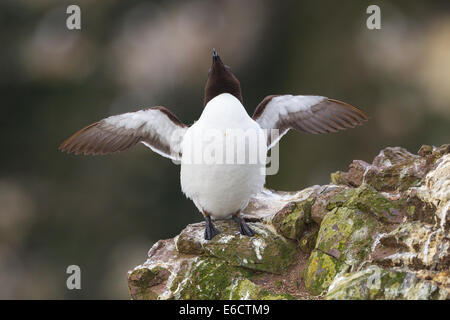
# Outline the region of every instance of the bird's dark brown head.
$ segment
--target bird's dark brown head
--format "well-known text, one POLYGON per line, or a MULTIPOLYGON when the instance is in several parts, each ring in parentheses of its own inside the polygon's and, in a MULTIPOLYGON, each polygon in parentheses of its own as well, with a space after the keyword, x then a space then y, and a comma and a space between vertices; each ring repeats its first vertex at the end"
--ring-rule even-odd
POLYGON ((213 49, 212 62, 211 68, 210 68, 204 94, 204 107, 212 99, 218 95, 224 93, 228 93, 233 95, 243 103, 242 98, 241 90, 239 81, 232 73, 230 67, 226 66, 222 61, 215 49, 213 49))

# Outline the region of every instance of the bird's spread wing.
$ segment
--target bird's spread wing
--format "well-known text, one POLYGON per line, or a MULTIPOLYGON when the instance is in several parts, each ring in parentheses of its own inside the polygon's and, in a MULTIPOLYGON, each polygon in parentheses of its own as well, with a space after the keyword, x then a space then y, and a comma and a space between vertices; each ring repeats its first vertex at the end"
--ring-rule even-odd
POLYGON ((253 119, 258 122, 261 128, 268 130, 268 145, 269 149, 274 146, 289 129, 293 129, 313 134, 335 132, 360 125, 368 119, 365 113, 355 107, 340 101, 320 96, 282 95, 271 95, 263 99, 256 109, 253 115, 253 119), (277 129, 280 134, 276 137, 272 137, 270 129, 277 129))
POLYGON ((101 155, 113 153, 126 150, 140 142, 141 142, 156 152, 166 157, 176 160, 181 159, 181 141, 184 134, 188 127, 178 120, 176 116, 164 107, 153 107, 148 109, 118 115, 109 117, 92 124, 78 131, 60 145, 59 150, 70 153, 90 155, 101 155))

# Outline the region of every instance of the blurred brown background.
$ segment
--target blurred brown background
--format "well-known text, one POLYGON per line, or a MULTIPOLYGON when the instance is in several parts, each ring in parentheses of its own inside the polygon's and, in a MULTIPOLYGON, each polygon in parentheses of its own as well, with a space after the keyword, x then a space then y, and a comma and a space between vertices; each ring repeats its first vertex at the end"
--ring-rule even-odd
POLYGON ((367 112, 372 119, 363 127, 336 134, 314 136, 291 132, 280 142, 281 161, 279 174, 268 178, 267 186, 278 190, 298 190, 310 185, 327 183, 331 172, 345 169, 353 159, 371 161, 381 148, 400 145, 415 153, 422 144, 441 145, 450 141, 450 4, 449 0, 435 1, 168 1, 109 0, 105 1, 3 0, 0 4, 0 91, 1 95, 0 220, 0 298, 127 298, 126 271, 144 261, 148 250, 156 240, 175 236, 186 224, 203 220, 193 205, 180 191, 178 167, 139 144, 132 152, 102 157, 78 157, 57 152, 58 145, 75 131, 88 124, 110 115, 156 105, 167 106, 188 124, 198 118, 202 110, 203 87, 210 64, 211 50, 214 46, 241 81, 246 109, 251 113, 264 95, 285 93, 324 95, 351 103, 367 112), (70 3, 81 6, 82 31, 69 31, 66 27, 66 8, 70 3), (69 291, 66 287, 66 266, 78 264, 82 271, 82 290, 69 291), (381 6, 382 30, 368 30, 366 8, 370 3, 381 6))

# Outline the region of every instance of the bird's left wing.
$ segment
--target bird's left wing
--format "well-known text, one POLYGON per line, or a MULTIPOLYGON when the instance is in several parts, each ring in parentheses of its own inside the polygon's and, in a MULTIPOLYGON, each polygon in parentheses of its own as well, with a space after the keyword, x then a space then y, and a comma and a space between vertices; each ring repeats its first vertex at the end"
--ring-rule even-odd
POLYGON ((274 146, 289 129, 293 129, 314 134, 335 132, 360 125, 368 119, 365 113, 355 107, 340 101, 320 96, 282 95, 271 95, 264 98, 262 102, 258 105, 253 115, 253 119, 259 124, 261 128, 267 130, 267 144, 269 149, 274 146), (274 137, 270 134, 272 129, 278 129, 278 136, 274 137))
POLYGON ((176 160, 181 160, 181 144, 182 138, 187 129, 186 125, 179 121, 177 117, 167 109, 159 106, 146 109, 135 112, 126 113, 109 117, 92 124, 78 131, 60 145, 59 150, 70 153, 90 155, 101 155, 124 151, 141 142, 162 156, 176 160))

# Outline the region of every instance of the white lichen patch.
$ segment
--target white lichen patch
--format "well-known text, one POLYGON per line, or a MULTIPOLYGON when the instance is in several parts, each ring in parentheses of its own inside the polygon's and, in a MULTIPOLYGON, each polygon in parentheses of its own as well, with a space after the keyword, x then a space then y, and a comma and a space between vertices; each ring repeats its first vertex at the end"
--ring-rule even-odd
POLYGON ((443 228, 449 218, 450 200, 450 154, 445 154, 442 158, 438 159, 436 168, 432 170, 426 175, 424 183, 421 187, 417 189, 419 196, 423 201, 432 203, 437 207, 436 214, 440 222, 440 227, 443 228))
POLYGON ((388 256, 385 258, 383 259, 392 261, 394 265, 402 265, 406 264, 407 265, 411 264, 413 259, 417 257, 417 253, 409 252, 399 252, 388 256))
POLYGON ((430 249, 430 244, 433 236, 435 236, 438 231, 436 231, 438 230, 431 232, 428 237, 424 244, 422 251, 423 258, 425 263, 428 265, 430 261, 431 260, 429 255, 430 249))
POLYGON ((372 243, 371 250, 372 252, 375 251, 376 248, 380 242, 381 239, 385 236, 386 236, 386 233, 379 233, 375 238, 374 242, 372 243))
MULTIPOLYGON (((190 278, 187 276, 186 275, 178 285, 175 290, 171 291, 172 284, 175 279, 180 271, 181 264, 182 263, 178 264, 178 268, 176 267, 172 270, 171 275, 168 280, 166 286, 166 291, 157 298, 161 300, 166 300, 171 298, 180 299, 181 291, 185 286, 188 282, 190 278)), ((204 262, 198 257, 188 260, 188 266, 186 272, 187 275, 189 274, 195 264, 196 267, 200 265, 204 262)))
POLYGON ((395 239, 395 242, 402 244, 402 249, 396 253, 386 257, 382 260, 390 261, 395 265, 401 265, 408 266, 415 261, 412 260, 415 259, 431 269, 435 269, 437 263, 441 260, 445 260, 443 256, 448 255, 448 250, 450 243, 445 235, 445 233, 442 229, 438 229, 434 226, 416 221, 402 224, 401 226, 385 236, 395 239))
POLYGON ((179 236, 178 234, 175 238, 174 236, 174 243, 176 251, 179 252, 178 247, 178 242, 179 236))
POLYGON ((250 241, 252 241, 252 245, 254 249, 256 256, 258 260, 262 260, 262 255, 266 246, 264 240, 263 240, 260 238, 255 237, 250 241))
POLYGON ((232 300, 233 298, 233 294, 238 287, 240 281, 237 279, 233 279, 232 282, 231 286, 227 287, 227 290, 229 290, 229 298, 227 299, 232 300))
POLYGON ((372 170, 377 170, 378 172, 378 168, 374 166, 369 164, 365 164, 364 166, 364 170, 362 178, 362 184, 366 183, 366 177, 369 171, 372 170))
POLYGON ((369 235, 369 230, 367 226, 364 226, 359 229, 355 230, 351 236, 351 242, 357 241, 361 241, 366 239, 369 235))
POLYGON ((426 281, 419 278, 413 273, 400 270, 389 270, 383 269, 375 265, 372 265, 364 270, 348 274, 337 275, 329 287, 326 297, 330 299, 373 299, 376 297, 379 299, 409 299, 413 300, 426 299, 430 299, 433 295, 438 294, 438 299, 446 299, 448 293, 444 290, 439 290, 438 286, 432 281, 426 281))
POLYGON ((231 234, 225 234, 223 235, 219 234, 219 240, 218 238, 217 243, 221 244, 225 244, 229 243, 232 239, 234 239, 235 236, 231 234))
POLYGON ((266 226, 263 228, 261 224, 257 223, 255 223, 251 225, 251 226, 257 234, 266 237, 270 236, 269 229, 272 233, 276 233, 275 228, 270 224, 263 225, 266 226))

